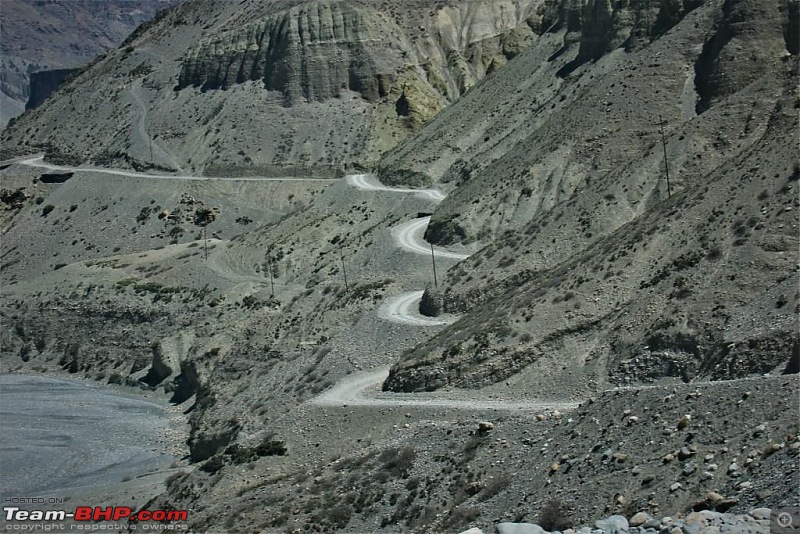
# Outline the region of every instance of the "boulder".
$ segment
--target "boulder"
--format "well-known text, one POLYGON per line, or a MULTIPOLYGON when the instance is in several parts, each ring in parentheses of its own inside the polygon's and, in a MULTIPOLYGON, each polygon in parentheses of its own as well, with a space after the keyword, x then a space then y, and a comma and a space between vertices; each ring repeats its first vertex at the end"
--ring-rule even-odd
POLYGON ((605 519, 596 520, 594 524, 595 528, 601 530, 606 534, 618 534, 628 530, 629 526, 628 520, 624 516, 618 515, 612 515, 605 519))
POLYGON ((648 513, 641 511, 632 516, 629 521, 629 527, 638 527, 644 524, 653 519, 648 513))
POLYGON ((528 523, 515 523, 505 522, 497 524, 496 529, 497 534, 544 534, 548 532, 542 528, 542 527, 536 524, 528 523))

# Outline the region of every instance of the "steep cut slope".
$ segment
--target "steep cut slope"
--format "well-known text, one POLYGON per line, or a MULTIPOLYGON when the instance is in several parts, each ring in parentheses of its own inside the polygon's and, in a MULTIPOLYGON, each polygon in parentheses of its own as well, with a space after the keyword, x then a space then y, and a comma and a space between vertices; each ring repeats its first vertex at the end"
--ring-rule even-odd
POLYGON ((215 2, 210 0, 195 0, 176 7, 75 80, 49 102, 47 108, 24 115, 2 138, 8 152, 45 150, 50 157, 66 161, 204 171, 208 174, 247 173, 276 175, 297 173, 340 174, 343 169, 370 165, 380 154, 413 132, 488 73, 508 61, 536 39, 538 0, 513 1, 431 2, 426 0, 404 3, 339 0, 215 2))
POLYGON ((544 38, 507 68, 486 81, 380 164, 385 178, 414 176, 454 183, 455 188, 434 215, 426 237, 436 242, 481 240, 492 244, 448 272, 444 285, 427 291, 421 307, 428 314, 472 311, 461 322, 406 356, 394 369, 385 387, 398 391, 484 384, 505 379, 527 368, 516 381, 523 388, 577 392, 609 382, 645 381, 657 378, 728 378, 782 368, 798 351, 797 320, 797 156, 785 141, 796 131, 796 60, 784 41, 789 11, 779 2, 703 3, 647 46, 616 49, 593 62, 581 62, 582 41, 554 65, 542 65, 544 38), (539 86, 553 85, 553 98, 519 121, 527 125, 500 133, 488 128, 498 107, 477 114, 478 99, 519 89, 524 71, 539 86), (423 176, 421 162, 450 120, 450 133, 469 129, 454 117, 475 116, 478 139, 464 147, 461 160, 447 168, 447 149, 442 164, 423 176), (661 145, 658 116, 665 117, 665 150, 661 145), (664 149, 670 172, 670 185, 664 177, 664 149))

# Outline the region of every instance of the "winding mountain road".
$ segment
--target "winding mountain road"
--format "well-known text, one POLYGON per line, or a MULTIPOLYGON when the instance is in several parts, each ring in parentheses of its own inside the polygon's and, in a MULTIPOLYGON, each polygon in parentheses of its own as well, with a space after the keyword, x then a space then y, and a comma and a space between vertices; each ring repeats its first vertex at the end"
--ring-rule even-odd
MULTIPOLYGON (((424 232, 430 221, 430 216, 410 220, 396 227, 392 230, 392 234, 398 246, 410 252, 430 256, 431 253, 430 244, 424 241, 423 236, 424 232)), ((452 252, 439 246, 434 246, 434 256, 437 258, 448 258, 458 260, 462 260, 467 258, 471 255, 467 254, 452 252)))
POLYGON ((349 175, 345 177, 348 184, 361 190, 391 192, 398 193, 415 194, 422 197, 427 198, 435 202, 441 202, 446 197, 439 189, 411 189, 385 186, 376 181, 368 174, 358 174, 356 175, 349 175))
POLYGON ((455 399, 432 396, 421 396, 415 393, 385 393, 380 390, 380 386, 389 375, 389 366, 379 369, 351 374, 320 395, 312 399, 312 403, 319 406, 360 406, 383 407, 440 408, 471 410, 501 410, 505 411, 566 410, 574 409, 578 404, 574 402, 519 401, 510 401, 498 399, 455 399))
POLYGON ((452 324, 457 319, 453 318, 448 319, 428 317, 418 313, 419 303, 425 291, 419 290, 400 294, 391 297, 378 308, 378 316, 389 321, 417 326, 438 326, 452 324))
MULTIPOLYGON (((391 407, 447 408, 471 410, 535 410, 558 409, 568 410, 575 407, 576 403, 528 401, 518 402, 495 399, 454 399, 428 395, 388 393, 380 392, 380 385, 388 378, 389 366, 349 375, 328 390, 309 400, 310 404, 321 406, 340 406, 344 404, 360 406, 391 407)), ((119 169, 63 166, 45 163, 42 155, 16 159, 17 164, 59 172, 91 172, 148 179, 209 181, 214 180, 247 181, 305 181, 334 182, 338 179, 308 178, 220 177, 165 174, 151 174, 119 169)), ((378 310, 379 317, 394 322, 422 327, 441 326, 453 323, 456 318, 434 318, 421 315, 418 311, 419 302, 424 292, 417 290, 390 297, 378 310)), ((412 253, 429 255, 431 246, 423 240, 422 235, 431 217, 421 217, 402 224, 392 230, 392 234, 399 247, 412 253)), ((345 176, 347 184, 362 190, 395 193, 414 194, 438 204, 446 196, 437 189, 410 189, 384 186, 366 174, 345 176)), ((433 251, 437 257, 461 260, 467 258, 468 254, 457 253, 436 246, 433 251)), ((236 280, 263 283, 263 278, 236 273, 236 280)), ((231 269, 215 263, 212 267, 219 272, 227 274, 231 269)))
MULTIPOLYGON (((434 318, 425 316, 419 313, 419 303, 425 291, 419 290, 399 294, 391 297, 379 307, 378 313, 379 317, 393 322, 425 327, 446 325, 455 322, 456 318, 434 318)), ((430 244, 424 241, 423 234, 430 221, 430 216, 418 218, 405 222, 394 228, 391 232, 396 244, 402 249, 416 254, 431 255, 430 244)), ((446 197, 439 189, 413 189, 383 186, 368 174, 346 175, 346 180, 348 184, 359 189, 369 191, 411 194, 418 195, 435 203, 440 202, 446 197)), ((445 258, 459 260, 466 259, 470 254, 452 252, 440 247, 434 247, 434 257, 439 258, 445 258)))
POLYGON ((268 177, 221 177, 167 174, 151 174, 119 169, 92 167, 77 167, 57 165, 44 162, 43 156, 40 155, 17 161, 17 164, 59 172, 90 172, 138 178, 153 179, 195 181, 255 181, 278 182, 304 181, 323 182, 335 182, 339 179, 317 178, 304 178, 286 177, 282 178, 268 177))

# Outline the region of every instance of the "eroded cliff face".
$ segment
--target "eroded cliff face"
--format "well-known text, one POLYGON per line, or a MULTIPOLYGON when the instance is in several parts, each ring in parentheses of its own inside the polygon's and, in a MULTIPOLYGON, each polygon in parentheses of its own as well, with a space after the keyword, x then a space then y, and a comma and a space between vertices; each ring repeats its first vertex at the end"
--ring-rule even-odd
POLYGON ((282 92, 288 105, 306 101, 322 101, 340 96, 343 91, 352 90, 371 102, 386 96, 396 77, 392 67, 402 62, 403 38, 400 30, 391 20, 382 20, 377 12, 337 2, 326 1, 294 7, 238 29, 228 30, 204 40, 188 52, 183 62, 179 80, 179 89, 191 85, 205 89, 229 89, 232 85, 250 81, 263 81, 265 89, 282 92))
POLYGON ((402 3, 337 0, 246 2, 238 6, 195 0, 173 10, 64 90, 48 108, 29 116, 5 137, 6 145, 20 151, 44 149, 73 161, 91 161, 98 164, 188 170, 216 174, 304 174, 339 175, 348 169, 369 167, 383 153, 410 135, 488 74, 495 71, 534 42, 541 27, 540 0, 453 2, 414 1, 402 3), (69 115, 88 117, 94 137, 70 124, 69 115), (56 140, 35 133, 38 124, 60 124, 56 140), (157 147, 151 153, 149 140, 157 147))

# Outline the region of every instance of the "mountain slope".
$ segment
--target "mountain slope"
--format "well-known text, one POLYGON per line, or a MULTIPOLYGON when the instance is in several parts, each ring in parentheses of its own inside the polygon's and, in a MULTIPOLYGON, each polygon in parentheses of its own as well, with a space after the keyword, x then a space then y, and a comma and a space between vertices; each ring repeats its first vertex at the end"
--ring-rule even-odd
POLYGON ((240 3, 193 0, 170 11, 83 74, 51 100, 47 108, 27 114, 2 137, 7 152, 42 151, 62 161, 204 171, 208 174, 245 173, 277 175, 295 173, 340 174, 343 169, 368 165, 486 75, 530 45, 538 28, 537 1, 418 2, 399 7, 391 2, 320 0, 301 2, 250 0, 240 3), (44 135, 43 125, 59 127, 44 135))
MULTIPOLYGON (((552 37, 547 50, 545 38, 438 117, 419 134, 386 156, 378 166, 385 179, 440 181, 455 188, 432 217, 426 236, 434 242, 477 241, 489 246, 448 272, 443 285, 427 291, 421 308, 429 314, 471 311, 462 321, 410 353, 394 368, 385 387, 394 390, 432 389, 446 385, 473 386, 505 379, 536 362, 515 381, 523 388, 568 389, 575 393, 607 383, 660 378, 729 378, 780 367, 797 354, 797 157, 785 141, 796 130, 795 57, 788 46, 789 11, 781 2, 726 1, 697 4, 665 32, 646 31, 652 41, 633 46, 629 37, 586 59, 597 21, 579 32, 571 46, 553 54, 559 42, 569 41, 569 33, 552 37), (430 143, 438 136, 462 151, 442 150, 443 157, 423 175, 425 157, 441 146, 430 143), (523 91, 524 84, 551 89, 542 102, 539 91, 523 91), (665 148, 661 147, 658 117, 665 117, 665 148), (669 187, 664 175, 664 149, 672 178, 669 187), (491 120, 505 109, 507 121, 491 120), (524 110, 514 120, 510 110, 524 110)), ((559 19, 556 28, 568 29, 570 20, 559 19)), ((591 2, 581 15, 594 13, 591 2)))
POLYGON ((0 128, 4 128, 10 118, 18 116, 23 111, 29 95, 29 74, 36 71, 79 67, 87 64, 101 54, 117 46, 141 23, 151 19, 161 9, 173 4, 175 0, 66 0, 47 2, 39 2, 32 0, 4 0, 0 14, 0 93, 4 103, 0 108, 0 128))

